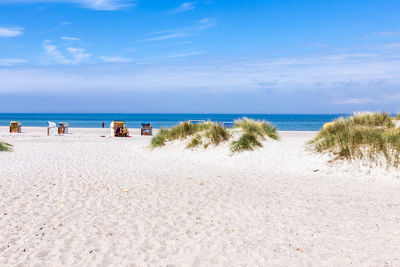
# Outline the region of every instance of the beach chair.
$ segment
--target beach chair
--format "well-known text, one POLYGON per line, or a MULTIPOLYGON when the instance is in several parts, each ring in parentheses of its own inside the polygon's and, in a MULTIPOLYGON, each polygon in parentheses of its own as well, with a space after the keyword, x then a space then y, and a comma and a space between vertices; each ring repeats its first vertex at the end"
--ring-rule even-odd
POLYGON ((10 133, 21 133, 21 123, 17 121, 11 121, 10 124, 10 133))
POLYGON ((69 124, 65 122, 59 122, 58 130, 58 134, 62 135, 64 134, 68 134, 69 132, 69 124))
POLYGON ((200 124, 205 123, 205 120, 189 120, 189 123, 196 124, 200 124))
POLYGON ((222 122, 222 126, 227 129, 228 128, 233 128, 234 126, 234 122, 222 122))
POLYGON ((56 124, 57 123, 53 122, 48 121, 47 134, 47 136, 56 136, 56 124))
POLYGON ((152 133, 152 127, 151 123, 142 123, 141 134, 142 135, 150 135, 151 137, 152 133))
POLYGON ((114 121, 110 123, 110 129, 112 138, 113 137, 125 137, 129 136, 129 134, 128 130, 125 126, 125 121, 114 121), (122 130, 123 130, 122 132, 118 133, 116 131, 118 127, 122 130), (125 130, 125 133, 122 133, 124 132, 125 130))

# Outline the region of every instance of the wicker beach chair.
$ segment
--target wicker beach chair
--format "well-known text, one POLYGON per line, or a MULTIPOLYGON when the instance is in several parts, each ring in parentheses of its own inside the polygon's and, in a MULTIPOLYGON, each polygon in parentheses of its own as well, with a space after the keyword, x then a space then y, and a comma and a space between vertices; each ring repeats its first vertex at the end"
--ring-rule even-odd
POLYGON ((205 120, 190 120, 187 122, 194 124, 200 124, 205 123, 205 120))
POLYGON ((151 123, 142 123, 141 134, 142 135, 150 135, 151 137, 152 133, 152 127, 151 123))
POLYGON ((225 128, 233 128, 234 126, 234 122, 222 122, 222 126, 225 128))
POLYGON ((17 121, 11 121, 10 124, 10 133, 21 133, 21 123, 17 121))
POLYGON ((58 134, 62 135, 64 134, 68 134, 69 132, 69 124, 65 122, 59 122, 58 130, 58 134))
POLYGON ((125 121, 113 121, 112 123, 111 121, 110 128, 111 132, 111 136, 116 137, 125 137, 129 136, 129 133, 127 127, 126 129, 125 121), (121 130, 118 134, 116 131, 118 127, 122 130, 126 130, 126 133, 121 133, 121 130))

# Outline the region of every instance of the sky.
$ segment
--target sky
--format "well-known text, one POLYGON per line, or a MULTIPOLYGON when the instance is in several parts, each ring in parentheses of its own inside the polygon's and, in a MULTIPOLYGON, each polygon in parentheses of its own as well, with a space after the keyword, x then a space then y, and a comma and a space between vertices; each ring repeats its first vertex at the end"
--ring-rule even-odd
POLYGON ((362 111, 400 112, 400 1, 396 0, 263 0, 225 0, 171 1, 139 0, 0 0, 0 112, 78 112, 167 113, 347 113, 362 111))

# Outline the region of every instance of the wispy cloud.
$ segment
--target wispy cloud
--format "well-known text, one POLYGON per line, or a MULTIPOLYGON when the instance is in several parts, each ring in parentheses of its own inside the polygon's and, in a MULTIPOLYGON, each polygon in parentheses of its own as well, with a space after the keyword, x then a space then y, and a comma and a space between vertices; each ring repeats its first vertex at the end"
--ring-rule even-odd
POLYGON ((376 37, 400 37, 400 30, 396 30, 394 31, 386 31, 376 32, 369 34, 366 35, 361 37, 361 39, 366 39, 376 37))
POLYGON ((171 12, 174 13, 179 13, 189 11, 195 9, 196 7, 197 2, 186 2, 184 3, 183 3, 178 7, 172 10, 171 12))
POLYGON ((69 55, 67 56, 62 53, 58 48, 57 46, 53 45, 51 41, 49 40, 45 40, 42 44, 43 48, 48 55, 56 62, 60 64, 78 64, 84 61, 90 57, 90 54, 86 53, 84 49, 82 48, 70 47, 66 48, 66 52, 67 51, 69 55))
POLYGON ((137 59, 131 62, 121 56, 111 55, 96 59, 114 64, 86 64, 72 65, 76 62, 88 60, 87 53, 81 49, 65 49, 48 41, 42 44, 52 60, 60 62, 63 66, 21 66, 0 68, 0 93, 50 93, 56 91, 67 93, 77 92, 90 94, 91 90, 113 95, 117 87, 120 95, 147 93, 165 94, 172 93, 192 95, 199 94, 228 94, 256 95, 262 92, 270 92, 280 99, 290 96, 302 97, 306 103, 320 103, 317 105, 336 107, 344 109, 355 107, 390 107, 398 107, 400 92, 400 57, 394 56, 400 54, 400 47, 396 50, 380 50, 373 47, 358 49, 346 49, 346 53, 332 49, 328 52, 293 56, 240 55, 236 56, 201 56, 197 50, 189 50, 149 60, 144 68, 137 59))
POLYGON ((85 49, 82 48, 68 47, 67 50, 71 55, 72 56, 72 60, 69 61, 73 64, 78 64, 87 59, 91 56, 90 54, 86 53, 85 49))
POLYGON ((63 36, 62 38, 61 36, 61 40, 70 41, 77 41, 81 39, 74 37, 63 36))
POLYGON ((117 10, 122 9, 126 7, 133 6, 136 4, 137 0, 2 0, 0 4, 17 4, 24 3, 28 4, 39 3, 57 3, 61 2, 68 3, 74 3, 86 8, 98 10, 117 10))
MULTIPOLYGON (((361 98, 353 95, 361 94, 365 98, 375 99, 370 95, 387 93, 386 89, 394 90, 400 86, 400 58, 393 58, 387 55, 365 54, 354 53, 356 54, 315 54, 315 56, 274 58, 262 57, 236 57, 209 59, 203 62, 198 60, 181 63, 162 61, 149 63, 146 68, 132 63, 129 68, 111 67, 103 67, 88 65, 72 66, 67 69, 63 69, 57 74, 38 67, 35 72, 41 73, 31 79, 32 86, 21 86, 20 89, 29 90, 35 88, 39 90, 46 90, 46 86, 42 84, 43 79, 38 78, 49 75, 51 80, 68 75, 79 76, 80 83, 73 84, 64 78, 58 81, 60 87, 80 89, 82 85, 95 88, 100 84, 99 90, 118 87, 122 90, 185 90, 236 91, 258 90, 268 88, 281 91, 314 90, 326 94, 338 94, 342 102, 357 102, 353 98, 361 98)), ((62 64, 71 64, 74 60, 59 51, 54 45, 45 44, 45 50, 62 64)), ((69 49, 67 53, 75 54, 75 62, 82 61, 89 56, 81 49, 69 49)), ((125 58, 117 57, 101 57, 104 61, 117 63, 121 61, 126 62, 125 58)), ((11 90, 21 82, 17 80, 10 80, 4 72, 1 80, 5 79, 16 85, 2 88, 11 90)), ((189 52, 170 56, 169 58, 189 56, 199 52, 189 52)), ((399 88, 396 93, 400 93, 399 88)))
POLYGON ((104 62, 111 63, 127 63, 132 62, 132 59, 126 58, 121 57, 117 56, 112 57, 108 56, 102 56, 100 57, 104 62))
POLYGON ((315 47, 321 48, 324 47, 328 47, 328 44, 324 43, 320 43, 316 42, 317 43, 310 43, 310 46, 315 47))
POLYGON ((208 29, 209 28, 215 25, 215 21, 211 19, 207 18, 206 18, 199 21, 195 24, 191 26, 174 29, 172 29, 154 33, 152 34, 157 36, 153 37, 143 40, 146 41, 159 41, 173 39, 182 38, 192 36, 197 34, 208 29))
POLYGON ((202 52, 198 51, 193 51, 191 52, 187 52, 174 54, 162 57, 162 58, 167 59, 179 58, 192 56, 202 54, 202 52))
POLYGON ((378 46, 379 49, 389 50, 393 50, 400 49, 400 42, 393 42, 389 43, 385 43, 378 46))
POLYGON ((11 66, 23 64, 27 62, 26 60, 15 58, 0 58, 0 66, 11 66))
POLYGON ((399 37, 400 35, 400 30, 396 31, 387 31, 377 32, 370 35, 372 36, 394 36, 399 37))
POLYGON ((340 100, 331 102, 334 104, 345 105, 355 105, 353 104, 359 105, 363 105, 373 103, 377 103, 377 100, 376 100, 369 98, 347 98, 340 100))
POLYGON ((63 64, 67 64, 70 62, 65 57, 58 49, 56 46, 51 43, 51 41, 47 40, 45 40, 42 44, 43 47, 46 53, 54 59, 57 63, 63 64))
POLYGON ((0 37, 14 37, 22 34, 23 33, 23 29, 19 27, 0 27, 0 37))

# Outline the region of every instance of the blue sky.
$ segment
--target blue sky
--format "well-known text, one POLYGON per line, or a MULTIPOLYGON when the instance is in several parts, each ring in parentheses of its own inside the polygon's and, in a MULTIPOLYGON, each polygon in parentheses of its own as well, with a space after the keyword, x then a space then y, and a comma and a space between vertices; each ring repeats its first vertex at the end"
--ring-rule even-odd
POLYGON ((0 0, 0 112, 96 112, 271 113, 344 113, 368 110, 400 112, 400 2, 393 0, 335 0, 301 0, 227 1, 77 0, 0 0))

